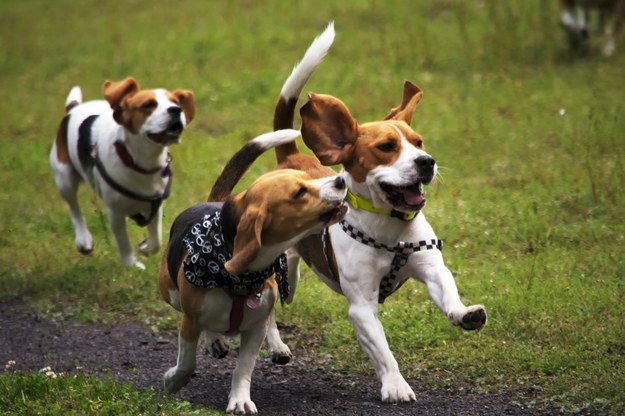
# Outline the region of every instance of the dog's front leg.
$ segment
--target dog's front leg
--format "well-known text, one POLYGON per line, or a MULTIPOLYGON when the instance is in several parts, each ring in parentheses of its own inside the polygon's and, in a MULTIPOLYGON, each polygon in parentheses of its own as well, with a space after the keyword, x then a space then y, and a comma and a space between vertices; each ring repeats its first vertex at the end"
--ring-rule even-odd
POLYGON ((112 233, 114 234, 118 248, 120 258, 125 265, 130 266, 134 266, 142 270, 145 270, 145 265, 136 259, 131 244, 126 227, 127 217, 109 208, 107 212, 108 217, 112 233))
POLYGON ((164 388, 167 393, 175 393, 188 383, 196 367, 196 350, 200 332, 197 322, 192 319, 186 314, 183 313, 182 321, 180 326, 177 365, 169 369, 164 376, 164 388))
POLYGON ((157 212, 151 222, 147 226, 147 238, 139 244, 139 250, 142 254, 147 256, 153 254, 157 253, 160 249, 162 242, 162 220, 163 208, 161 204, 157 212))
POLYGON ((430 250, 413 254, 409 259, 408 266, 413 275, 426 284, 430 296, 433 301, 441 311, 453 324, 461 327, 466 330, 479 330, 486 324, 487 318, 486 310, 483 305, 479 305, 465 306, 459 296, 455 281, 449 269, 445 266, 441 252, 437 250, 430 250))
POLYGON ((377 302, 378 292, 377 287, 366 288, 362 283, 362 279, 345 279, 341 276, 341 287, 349 302, 349 318, 355 329, 359 342, 372 361, 377 374, 382 384, 381 391, 381 401, 392 403, 413 401, 417 399, 414 393, 399 371, 398 364, 389 348, 382 325, 377 316, 377 302))
POLYGON ((275 307, 270 314, 266 337, 270 356, 273 363, 284 365, 291 361, 292 354, 289 348, 281 339, 275 318, 275 307))
POLYGON ((226 412, 232 412, 238 414, 257 414, 257 409, 251 398, 250 393, 251 377, 259 351, 265 337, 267 329, 267 322, 253 326, 253 329, 241 332, 241 344, 237 364, 232 378, 231 389, 229 396, 229 400, 226 412))

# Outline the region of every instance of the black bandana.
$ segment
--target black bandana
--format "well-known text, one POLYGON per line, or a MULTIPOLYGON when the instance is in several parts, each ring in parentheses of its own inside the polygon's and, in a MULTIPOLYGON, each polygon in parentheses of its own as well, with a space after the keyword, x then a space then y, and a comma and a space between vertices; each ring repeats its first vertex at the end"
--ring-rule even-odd
POLYGON ((194 223, 182 239, 182 245, 188 254, 183 263, 184 276, 190 283, 199 287, 210 289, 215 288, 229 288, 234 295, 241 296, 247 296, 259 293, 264 282, 275 273, 282 303, 288 297, 289 291, 286 255, 282 254, 266 269, 256 272, 248 273, 238 276, 228 273, 224 265, 232 256, 225 243, 222 230, 219 210, 209 213, 205 213, 199 222, 194 223))

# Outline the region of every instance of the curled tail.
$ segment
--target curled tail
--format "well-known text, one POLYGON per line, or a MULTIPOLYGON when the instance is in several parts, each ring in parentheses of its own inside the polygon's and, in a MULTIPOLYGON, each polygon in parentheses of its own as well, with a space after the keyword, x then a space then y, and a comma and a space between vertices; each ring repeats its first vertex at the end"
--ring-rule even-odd
POLYGON ((283 129, 261 135, 253 139, 247 143, 237 152, 232 157, 228 162, 215 182, 208 198, 208 202, 223 202, 231 194, 232 190, 249 167, 262 153, 271 148, 293 142, 294 139, 300 135, 300 131, 289 129, 283 129))
MULTIPOLYGON (((314 40, 305 53, 303 58, 295 67, 283 86, 274 111, 274 117, 273 126, 274 130, 292 128, 294 119, 294 111, 300 94, 303 88, 314 71, 324 58, 332 44, 335 36, 334 23, 330 22, 324 31, 314 40)), ((278 163, 282 162, 289 154, 299 153, 295 142, 290 142, 276 147, 276 154, 278 163)))
POLYGON ((76 106, 82 103, 82 92, 79 86, 74 86, 70 91, 66 99, 65 103, 65 107, 66 113, 68 112, 76 106))

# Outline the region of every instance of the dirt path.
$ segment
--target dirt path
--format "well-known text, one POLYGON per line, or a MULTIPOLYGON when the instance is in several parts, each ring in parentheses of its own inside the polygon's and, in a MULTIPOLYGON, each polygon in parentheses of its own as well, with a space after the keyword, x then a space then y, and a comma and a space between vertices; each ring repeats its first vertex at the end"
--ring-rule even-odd
MULTIPOLYGON (((175 363, 177 348, 174 332, 154 334, 147 326, 136 322, 124 323, 115 326, 78 324, 67 322, 55 322, 34 313, 20 301, 0 301, 0 369, 9 360, 15 360, 18 371, 35 371, 50 365, 54 371, 74 374, 81 372, 91 375, 112 374, 118 380, 131 383, 140 388, 151 387, 161 390, 161 377, 165 370, 175 363)), ((408 380, 418 396, 416 403, 393 405, 384 404, 379 401, 379 386, 374 374, 351 374, 315 364, 311 357, 302 356, 300 351, 294 351, 295 359, 286 366, 273 365, 267 358, 260 358, 253 376, 252 395, 261 415, 285 415, 300 414, 333 415, 525 415, 554 414, 555 410, 545 413, 521 405, 527 400, 503 394, 488 395, 456 390, 435 390, 422 387, 417 380, 408 380)), ((198 370, 190 382, 178 395, 185 400, 223 410, 226 406, 231 373, 235 365, 236 353, 232 352, 221 361, 198 353, 198 370)))

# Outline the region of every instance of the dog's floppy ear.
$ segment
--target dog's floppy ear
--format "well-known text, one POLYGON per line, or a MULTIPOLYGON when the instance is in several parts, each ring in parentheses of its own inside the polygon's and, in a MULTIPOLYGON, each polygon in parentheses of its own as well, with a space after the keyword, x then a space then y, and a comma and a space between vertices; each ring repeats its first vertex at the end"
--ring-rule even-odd
POLYGON ((233 255, 231 259, 225 263, 225 267, 228 272, 233 275, 238 275, 242 274, 246 271, 248 266, 256 257, 261 246, 261 238, 263 227, 267 220, 268 214, 263 206, 258 206, 250 205, 243 213, 238 224, 233 249, 233 255))
POLYGON ((352 116, 346 106, 338 99, 329 95, 315 94, 310 93, 308 102, 300 109, 302 120, 301 132, 304 142, 314 153, 323 165, 332 165, 344 163, 351 159, 353 148, 358 135, 358 123, 352 116))
POLYGON ((195 115, 195 111, 194 96, 192 91, 188 90, 175 90, 172 94, 179 102, 180 106, 184 112, 187 125, 193 119, 195 115))
POLYGON ((392 109, 390 113, 383 120, 402 120, 409 124, 410 124, 416 104, 421 100, 423 93, 420 88, 409 81, 405 81, 402 102, 398 107, 392 109))
POLYGON ((140 89, 138 83, 131 77, 127 77, 126 79, 117 82, 109 80, 105 81, 102 87, 102 91, 106 100, 114 110, 120 106, 124 98, 136 94, 140 89))

